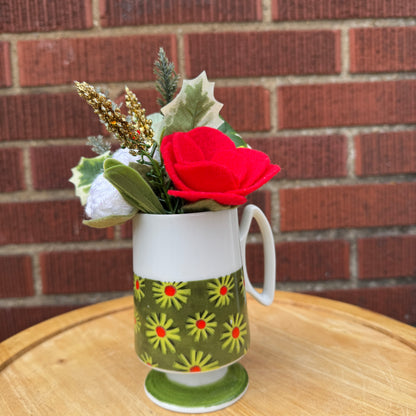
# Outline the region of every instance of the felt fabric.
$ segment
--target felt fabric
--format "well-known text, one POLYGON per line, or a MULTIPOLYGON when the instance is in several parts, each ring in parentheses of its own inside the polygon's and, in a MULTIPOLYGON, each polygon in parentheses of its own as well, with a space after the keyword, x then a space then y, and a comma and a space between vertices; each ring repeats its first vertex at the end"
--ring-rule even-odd
POLYGON ((177 132, 163 138, 161 145, 161 153, 166 170, 176 189, 167 191, 170 195, 180 197, 192 203, 202 199, 212 199, 223 205, 241 205, 247 201, 246 196, 263 185, 280 171, 280 167, 271 163, 267 155, 257 150, 246 148, 236 148, 232 140, 219 130, 208 127, 198 127, 188 132, 177 132))
MULTIPOLYGON (((102 173, 96 177, 91 186, 85 208, 86 216, 92 219, 97 219, 115 215, 118 216, 124 216, 129 215, 134 212, 133 207, 126 202, 116 188, 108 181, 104 177, 102 173)), ((114 153, 112 157, 117 160, 126 165, 137 160, 137 157, 133 156, 129 153, 129 149, 119 149, 114 153)))

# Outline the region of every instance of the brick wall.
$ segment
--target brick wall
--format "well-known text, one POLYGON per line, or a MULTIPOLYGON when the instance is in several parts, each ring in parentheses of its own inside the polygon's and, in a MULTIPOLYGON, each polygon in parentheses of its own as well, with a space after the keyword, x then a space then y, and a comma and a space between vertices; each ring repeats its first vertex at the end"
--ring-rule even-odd
MULTIPOLYGON (((250 198, 268 214, 275 233, 278 289, 307 292, 364 306, 408 323, 416 324, 416 3, 412 0, 209 0, 204 2, 148 0, 66 0, 64 8, 58 0, 39 1, 4 0, 0 7, 0 339, 43 319, 74 308, 129 293, 131 288, 131 231, 127 225, 98 231, 82 226, 82 209, 67 178, 81 155, 92 155, 85 143, 85 137, 103 132, 98 120, 73 90, 72 80, 83 80, 105 86, 115 98, 126 83, 136 92, 149 113, 156 110, 152 65, 159 47, 163 46, 183 77, 193 77, 205 69, 210 79, 216 81, 216 97, 225 104, 223 115, 251 145, 266 152, 283 167, 281 174, 250 198)), ((262 247, 256 228, 248 249, 249 272, 257 283, 262 276, 262 247)))

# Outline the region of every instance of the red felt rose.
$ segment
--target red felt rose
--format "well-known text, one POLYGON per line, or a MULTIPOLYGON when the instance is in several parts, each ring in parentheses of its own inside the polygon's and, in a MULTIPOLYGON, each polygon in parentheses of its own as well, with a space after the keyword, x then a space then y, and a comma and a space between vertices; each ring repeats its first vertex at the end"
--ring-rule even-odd
POLYGON ((169 195, 179 197, 192 202, 204 199, 212 199, 223 205, 238 205, 243 204, 247 201, 245 196, 259 188, 279 172, 280 167, 271 163, 267 155, 262 152, 247 148, 236 148, 232 140, 220 131, 209 127, 198 127, 188 132, 178 132, 167 136, 162 140, 161 153, 166 170, 176 189, 168 191, 169 195))

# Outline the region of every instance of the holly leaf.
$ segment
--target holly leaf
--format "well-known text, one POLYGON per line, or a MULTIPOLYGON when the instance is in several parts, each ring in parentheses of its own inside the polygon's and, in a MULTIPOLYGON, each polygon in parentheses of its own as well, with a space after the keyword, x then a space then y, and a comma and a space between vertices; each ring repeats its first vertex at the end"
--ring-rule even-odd
POLYGON ((214 83, 208 81, 205 71, 196 78, 191 80, 184 80, 181 90, 175 99, 161 109, 164 119, 165 130, 163 132, 163 136, 176 132, 187 132, 198 126, 206 126, 214 128, 218 128, 223 122, 219 115, 219 113, 223 105, 216 100, 214 96, 214 83))
POLYGON ((155 214, 163 214, 165 213, 163 208, 157 197, 147 182, 143 178, 134 168, 127 166, 116 160, 109 158, 104 163, 104 176, 120 193, 127 203, 141 212, 155 214))
POLYGON ((241 136, 232 128, 230 124, 223 120, 223 123, 219 126, 218 130, 219 130, 230 138, 234 143, 236 147, 248 147, 247 143, 243 140, 241 136))
POLYGON ((81 158, 77 166, 71 169, 72 175, 69 181, 74 184, 75 188, 75 193, 80 199, 82 205, 86 204, 90 188, 92 183, 96 177, 104 171, 103 165, 105 160, 111 156, 109 151, 98 156, 93 158, 89 158, 81 157, 81 158))
POLYGON ((161 139, 163 136, 164 128, 165 128, 163 115, 159 113, 153 113, 146 117, 152 121, 152 129, 154 133, 153 139, 158 143, 160 143, 161 139))

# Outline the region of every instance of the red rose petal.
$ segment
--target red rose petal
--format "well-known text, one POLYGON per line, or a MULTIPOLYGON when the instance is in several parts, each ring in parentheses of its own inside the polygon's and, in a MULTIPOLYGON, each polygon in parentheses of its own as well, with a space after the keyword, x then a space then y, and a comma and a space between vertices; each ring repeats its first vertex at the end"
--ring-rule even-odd
MULTIPOLYGON (((231 190, 238 189, 238 181, 233 172, 226 167, 212 162, 206 161, 183 165, 178 163, 174 165, 176 172, 181 179, 181 182, 186 185, 187 189, 200 190, 207 192, 226 192, 231 190)), ((180 190, 180 187, 175 184, 180 190)))
POLYGON ((252 192, 256 190, 262 186, 266 183, 280 171, 280 166, 271 164, 263 174, 264 175, 260 178, 253 184, 244 188, 239 189, 235 191, 237 193, 241 195, 247 195, 252 192))
POLYGON ((246 163, 246 175, 241 183, 241 187, 245 187, 254 185, 257 181, 261 179, 270 165, 270 160, 268 156, 264 153, 253 149, 245 148, 236 149, 240 156, 240 159, 245 159, 246 163))
POLYGON ((220 165, 226 166, 238 179, 239 185, 243 182, 247 174, 247 162, 244 156, 236 151, 239 149, 235 148, 227 151, 222 151, 217 153, 212 160, 214 162, 220 165))
POLYGON ((214 155, 219 152, 235 149, 235 145, 231 139, 223 133, 216 129, 208 127, 197 127, 187 133, 183 133, 188 135, 195 143, 199 148, 204 155, 205 160, 209 160, 213 159, 214 155))
POLYGON ((182 133, 173 133, 171 140, 173 147, 173 151, 176 161, 181 163, 185 163, 201 161, 206 159, 204 154, 199 147, 191 137, 182 133))
POLYGON ((240 205, 246 202, 245 196, 259 188, 273 177, 280 170, 279 166, 271 164, 267 155, 256 150, 244 148, 236 148, 232 140, 218 130, 207 127, 198 127, 186 133, 178 132, 165 137, 161 144, 161 155, 165 164, 166 171, 177 189, 168 191, 170 195, 180 197, 188 201, 194 202, 203 199, 212 199, 223 205, 240 205))
POLYGON ((185 185, 177 174, 174 167, 175 157, 174 158, 173 145, 171 140, 167 140, 163 139, 161 147, 161 154, 164 162, 165 168, 170 178, 177 188, 183 189, 181 190, 187 189, 191 190, 185 185))

